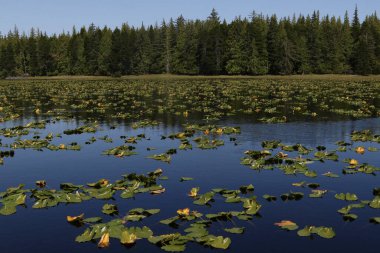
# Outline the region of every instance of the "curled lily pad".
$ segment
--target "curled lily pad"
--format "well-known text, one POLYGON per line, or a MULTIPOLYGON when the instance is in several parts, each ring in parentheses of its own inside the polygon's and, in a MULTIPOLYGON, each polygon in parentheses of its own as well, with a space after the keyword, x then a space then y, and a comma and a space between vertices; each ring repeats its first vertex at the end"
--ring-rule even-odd
POLYGON ((75 224, 73 223, 77 223, 78 224, 83 222, 84 218, 84 214, 83 213, 77 216, 67 216, 67 222, 75 224))
POLYGON ((283 229, 288 230, 294 230, 298 229, 298 225, 295 223, 289 220, 281 220, 283 221, 273 224, 283 229))

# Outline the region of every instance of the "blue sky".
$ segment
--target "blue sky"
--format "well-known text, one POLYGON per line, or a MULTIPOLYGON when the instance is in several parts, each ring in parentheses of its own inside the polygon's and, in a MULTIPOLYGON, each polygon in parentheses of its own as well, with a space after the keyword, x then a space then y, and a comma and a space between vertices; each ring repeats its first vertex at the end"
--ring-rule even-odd
POLYGON ((149 25, 171 17, 177 18, 181 13, 186 18, 198 18, 203 19, 208 16, 212 8, 216 8, 220 16, 228 21, 239 15, 248 16, 253 10, 267 14, 276 14, 281 17, 300 13, 305 14, 310 13, 314 10, 319 10, 323 14, 343 16, 347 9, 351 15, 357 3, 361 18, 376 11, 380 13, 380 5, 378 0, 0 0, 1 11, 0 16, 0 31, 5 34, 16 25, 20 31, 29 31, 32 26, 48 33, 59 33, 63 31, 70 31, 74 25, 79 27, 84 25, 88 26, 92 22, 101 27, 105 25, 112 27, 119 26, 122 22, 127 22, 131 25, 138 26, 142 23, 149 25))

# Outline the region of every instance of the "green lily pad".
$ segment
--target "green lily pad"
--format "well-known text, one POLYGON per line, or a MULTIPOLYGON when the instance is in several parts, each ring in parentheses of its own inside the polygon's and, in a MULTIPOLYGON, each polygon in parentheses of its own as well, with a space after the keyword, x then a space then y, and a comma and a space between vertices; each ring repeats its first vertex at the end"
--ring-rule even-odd
POLYGON ((92 218, 87 218, 82 221, 85 223, 97 223, 102 221, 102 218, 100 217, 90 217, 92 218))
POLYGON ((369 206, 373 208, 378 209, 380 208, 380 196, 376 196, 369 204, 369 206))
POLYGON ((307 237, 311 235, 311 227, 307 226, 306 227, 298 231, 297 234, 302 237, 307 237))
POLYGON ((167 225, 169 225, 175 223, 178 219, 179 221, 179 217, 177 216, 163 220, 160 221, 160 223, 167 225))
POLYGON ((370 221, 371 223, 380 224, 380 217, 374 217, 370 218, 370 221))
POLYGON ((162 154, 161 154, 149 156, 146 158, 149 158, 160 161, 168 163, 170 163, 171 159, 171 156, 165 153, 164 153, 162 154))
POLYGON ((180 252, 185 251, 186 247, 186 245, 182 244, 177 245, 175 244, 167 244, 169 245, 162 246, 161 249, 165 250, 163 251, 172 252, 180 252))
POLYGON ((335 198, 341 200, 351 201, 355 201, 358 200, 358 196, 357 198, 356 194, 350 193, 345 193, 347 194, 341 193, 337 194, 335 194, 335 198))
POLYGON ((357 219, 359 217, 355 214, 354 214, 348 213, 350 214, 345 214, 343 215, 343 219, 347 221, 353 221, 357 219))
POLYGON ((237 234, 241 234, 244 233, 245 228, 243 227, 236 227, 232 228, 226 228, 223 230, 229 233, 237 234))
POLYGON ((206 243, 206 245, 208 245, 214 248, 221 249, 226 249, 230 246, 231 242, 231 239, 227 237, 225 238, 221 236, 219 236, 210 238, 209 239, 206 243))
POLYGON ((331 239, 335 237, 336 235, 333 229, 334 228, 328 227, 319 227, 319 230, 318 228, 317 234, 323 238, 327 239, 331 239))
POLYGON ((110 204, 105 204, 104 206, 103 204, 102 211, 104 214, 113 215, 118 214, 118 209, 116 205, 110 204))
POLYGON ((277 197, 272 195, 264 194, 263 197, 265 199, 268 201, 276 201, 277 199, 277 197))
POLYGON ((245 199, 243 202, 243 206, 246 210, 246 214, 253 215, 257 214, 261 207, 261 205, 254 199, 245 199))

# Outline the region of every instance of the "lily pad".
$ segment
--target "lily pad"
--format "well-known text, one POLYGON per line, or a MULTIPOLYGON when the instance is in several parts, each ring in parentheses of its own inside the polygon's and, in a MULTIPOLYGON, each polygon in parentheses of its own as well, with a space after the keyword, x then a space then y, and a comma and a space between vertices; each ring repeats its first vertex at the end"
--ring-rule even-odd
POLYGON ((243 227, 236 227, 232 228, 226 228, 223 230, 229 233, 237 234, 241 234, 244 233, 244 229, 246 228, 243 227))

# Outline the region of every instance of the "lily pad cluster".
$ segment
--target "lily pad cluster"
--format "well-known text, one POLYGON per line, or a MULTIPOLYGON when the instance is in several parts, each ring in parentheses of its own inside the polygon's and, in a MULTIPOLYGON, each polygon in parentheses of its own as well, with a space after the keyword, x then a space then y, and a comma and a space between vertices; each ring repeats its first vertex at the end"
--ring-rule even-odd
MULTIPOLYGON (((166 190, 161 185, 157 184, 157 180, 162 174, 162 170, 157 170, 146 175, 128 174, 123 176, 123 178, 112 183, 105 179, 101 179, 93 183, 89 183, 85 186, 83 185, 75 185, 71 183, 62 183, 59 190, 46 188, 46 182, 42 180, 36 182, 38 188, 32 189, 24 189, 24 185, 20 185, 17 187, 8 188, 7 191, 0 193, 0 202, 2 205, 0 208, 0 215, 10 215, 16 213, 16 207, 26 205, 27 203, 27 199, 33 200, 32 208, 38 209, 55 207, 61 203, 69 204, 70 203, 74 204, 93 199, 107 200, 113 198, 116 193, 120 193, 120 197, 125 199, 132 198, 137 194, 144 193, 158 194, 163 192, 166 190)), ((117 212, 114 206, 110 205, 107 205, 103 207, 105 213, 113 214, 117 212)))

